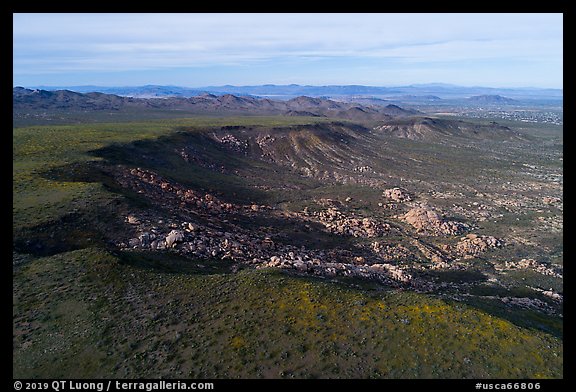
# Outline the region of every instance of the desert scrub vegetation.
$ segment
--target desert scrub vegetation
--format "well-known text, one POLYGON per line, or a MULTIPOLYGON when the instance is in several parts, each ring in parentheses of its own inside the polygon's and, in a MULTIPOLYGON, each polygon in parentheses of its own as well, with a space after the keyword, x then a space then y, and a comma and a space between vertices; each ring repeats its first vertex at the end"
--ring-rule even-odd
MULTIPOLYGON (((158 205, 116 187, 98 177, 100 164, 147 168, 190 187, 212 188, 224 194, 245 192, 243 202, 261 199, 297 212, 323 198, 351 199, 343 210, 369 216, 382 199, 380 190, 357 184, 325 184, 224 149, 202 144, 208 163, 225 161, 228 171, 195 165, 182 166, 182 158, 174 149, 193 139, 199 140, 209 131, 225 125, 275 127, 314 123, 324 119, 247 117, 243 118, 204 118, 125 123, 14 128, 13 133, 13 220, 15 248, 13 278, 13 377, 82 377, 307 378, 562 378, 563 354, 561 322, 533 312, 511 309, 488 297, 496 295, 524 296, 531 292, 482 285, 476 299, 458 302, 429 295, 395 290, 377 283, 346 278, 311 278, 274 270, 241 269, 234 274, 231 261, 185 258, 169 252, 122 251, 99 237, 102 232, 122 234, 125 216, 158 205), (34 252, 28 240, 35 239, 50 251, 34 252), (250 180, 231 174, 235 171, 245 172, 250 180), (280 187, 295 184, 294 189, 280 187)), ((463 174, 454 174, 469 155, 446 146, 428 147, 422 143, 388 140, 383 154, 390 154, 392 159, 380 161, 380 169, 428 179, 413 189, 422 195, 432 182, 441 187, 463 174), (446 165, 438 174, 428 162, 446 165)), ((247 227, 282 226, 288 240, 327 248, 352 245, 345 238, 329 235, 310 236, 293 222, 278 222, 260 217, 246 223, 247 227)), ((481 285, 487 277, 470 271, 435 276, 438 282, 481 285)), ((509 274, 510 285, 520 278, 536 287, 561 287, 561 282, 530 275, 509 274)), ((528 257, 511 247, 503 256, 528 257)), ((376 211, 382 219, 404 211, 376 211)), ((475 172, 471 164, 464 173, 472 184, 475 172)), ((392 234, 386 240, 396 244, 401 236, 392 234)), ((529 225, 531 219, 514 220, 519 225, 529 225)), ((342 153, 325 155, 342 160, 342 153)), ((286 145, 281 145, 281 153, 292 151, 286 145)), ((458 199, 445 199, 446 208, 458 199)), ((165 217, 158 211, 155 222, 165 217)), ((490 158, 479 158, 482 166, 490 158)))
POLYGON ((135 264, 134 255, 116 254, 97 248, 86 248, 29 261, 14 270, 13 316, 14 320, 14 377, 203 377, 230 378, 249 377, 316 378, 515 378, 562 377, 562 342, 545 333, 518 327, 509 322, 462 304, 450 303, 421 294, 406 292, 359 291, 346 285, 315 278, 306 278, 272 270, 244 270, 234 274, 213 268, 218 262, 187 262, 203 266, 204 274, 173 268, 169 255, 135 264))

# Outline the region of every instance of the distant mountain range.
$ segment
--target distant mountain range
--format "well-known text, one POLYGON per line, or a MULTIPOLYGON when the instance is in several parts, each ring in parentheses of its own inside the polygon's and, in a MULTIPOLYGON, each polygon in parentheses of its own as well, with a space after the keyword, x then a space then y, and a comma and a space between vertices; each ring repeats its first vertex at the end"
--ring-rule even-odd
POLYGON ((13 112, 16 117, 23 114, 36 111, 57 111, 61 112, 98 111, 119 112, 138 109, 173 111, 178 111, 189 114, 218 115, 272 115, 328 117, 362 121, 371 120, 382 120, 394 117, 415 115, 418 111, 405 109, 391 104, 384 106, 367 106, 352 102, 339 102, 329 99, 301 96, 284 101, 246 96, 238 96, 230 94, 218 95, 206 93, 192 97, 145 98, 123 97, 117 95, 98 92, 82 93, 66 90, 49 91, 45 90, 34 90, 15 86, 13 90, 13 112))
MULTIPOLYGON (((127 115, 138 119, 157 114, 160 118, 183 117, 199 115, 216 116, 267 116, 271 115, 321 117, 336 119, 344 119, 370 126, 376 131, 392 136, 417 140, 441 140, 448 136, 472 139, 511 140, 524 140, 513 130, 495 123, 480 125, 460 120, 430 118, 420 111, 403 108, 383 99, 375 98, 366 99, 350 97, 348 101, 338 101, 330 99, 305 96, 300 96, 286 100, 279 100, 249 96, 239 96, 231 94, 218 95, 205 93, 193 97, 135 98, 97 92, 82 93, 66 90, 47 91, 15 87, 13 91, 13 123, 28 124, 41 124, 66 121, 81 122, 95 115, 103 119, 114 120, 127 115)), ((483 95, 466 98, 473 104, 497 104, 510 103, 516 101, 497 95, 483 95)), ((438 100, 434 96, 422 99, 438 100)))
POLYGON ((467 87, 445 84, 433 83, 435 84, 421 84, 393 87, 386 87, 355 85, 338 85, 318 86, 293 84, 287 85, 277 85, 271 84, 248 86, 234 86, 230 85, 198 87, 191 88, 187 87, 151 85, 128 87, 72 86, 33 86, 29 88, 47 90, 68 90, 81 93, 98 92, 123 96, 150 98, 181 97, 188 98, 205 94, 267 97, 285 100, 299 96, 322 97, 345 97, 368 98, 372 97, 391 100, 396 102, 411 101, 436 101, 442 99, 466 99, 470 97, 487 95, 494 96, 498 95, 517 100, 563 100, 563 89, 521 88, 467 87))
POLYGON ((498 95, 479 95, 477 96, 473 96, 467 99, 470 102, 481 104, 512 104, 517 102, 516 100, 498 95))

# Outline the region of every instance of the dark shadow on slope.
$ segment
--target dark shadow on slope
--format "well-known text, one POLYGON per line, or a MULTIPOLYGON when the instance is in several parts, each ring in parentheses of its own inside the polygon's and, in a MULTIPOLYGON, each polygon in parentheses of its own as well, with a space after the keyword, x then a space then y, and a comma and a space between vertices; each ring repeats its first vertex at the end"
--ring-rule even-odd
MULTIPOLYGON (((541 331, 563 340, 563 319, 558 316, 551 316, 537 310, 524 308, 513 308, 498 300, 490 298, 478 297, 471 297, 463 300, 467 305, 485 312, 491 315, 508 321, 517 326, 528 329, 541 331)), ((456 306, 459 303, 451 300, 446 302, 456 306)), ((558 311, 563 312, 562 305, 558 311)), ((510 295, 509 291, 507 294, 510 295)))
POLYGON ((106 240, 103 229, 103 221, 108 221, 108 217, 101 216, 102 220, 99 222, 95 222, 87 218, 86 213, 76 212, 71 212, 56 221, 47 223, 34 227, 17 230, 13 232, 13 250, 19 253, 30 254, 37 256, 48 256, 63 252, 75 250, 97 245, 106 246, 106 240))
MULTIPOLYGON (((91 152, 105 161, 75 163, 46 171, 41 175, 49 180, 100 183, 109 191, 122 196, 119 202, 105 206, 89 206, 79 211, 67 225, 56 222, 48 227, 38 227, 19 234, 15 240, 19 251, 49 254, 81 248, 84 242, 77 243, 82 237, 99 238, 99 243, 111 244, 115 234, 122 234, 124 217, 130 212, 152 210, 157 212, 163 207, 145 195, 119 185, 112 174, 119 167, 137 167, 152 171, 192 189, 212 193, 222 200, 239 204, 266 203, 275 197, 269 192, 260 190, 246 184, 246 179, 237 175, 239 171, 250 174, 257 183, 273 190, 299 180, 303 187, 317 187, 317 182, 302 177, 285 168, 228 150, 208 136, 197 132, 181 131, 172 135, 149 141, 138 141, 126 144, 115 144, 91 152), (188 153, 196 152, 184 160, 180 153, 185 147, 188 153)), ((288 219, 272 213, 259 214, 234 214, 231 221, 247 230, 266 232, 269 227, 275 242, 316 249, 352 248, 354 242, 352 238, 337 236, 326 232, 321 224, 311 223, 306 227, 300 219, 288 219)), ((289 132, 288 129, 278 128, 275 133, 289 132)), ((173 214, 173 211, 166 210, 159 214, 173 214)), ((221 222, 212 222, 220 226, 221 222)))
POLYGON ((122 264, 128 265, 136 269, 152 271, 161 273, 178 274, 208 275, 228 273, 234 272, 234 263, 229 261, 195 259, 182 256, 170 252, 132 251, 115 252, 122 264))
MULTIPOLYGON (((172 135, 161 137, 155 140, 138 141, 127 144, 113 144, 91 152, 95 156, 105 159, 109 165, 123 165, 129 167, 137 167, 155 172, 160 175, 178 182, 185 186, 216 195, 224 201, 235 203, 265 202, 267 198, 265 193, 257 189, 248 188, 244 180, 235 174, 238 170, 242 170, 249 164, 246 159, 222 148, 212 139, 202 134, 187 132, 178 132, 172 135)), ((268 169, 268 176, 272 175, 268 169)))

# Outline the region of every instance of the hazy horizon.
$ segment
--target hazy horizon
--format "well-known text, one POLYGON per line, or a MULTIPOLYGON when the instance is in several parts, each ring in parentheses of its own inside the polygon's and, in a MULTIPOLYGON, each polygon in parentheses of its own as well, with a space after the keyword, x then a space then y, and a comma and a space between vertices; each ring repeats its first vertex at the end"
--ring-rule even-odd
POLYGON ((130 88, 151 86, 156 87, 172 87, 194 89, 199 89, 209 87, 224 87, 229 86, 237 88, 246 87, 271 86, 290 86, 313 87, 351 86, 374 87, 383 88, 417 87, 438 86, 442 86, 464 88, 478 88, 511 89, 544 89, 563 90, 563 87, 546 87, 524 86, 498 86, 498 87, 487 85, 461 85, 449 83, 437 82, 430 82, 426 83, 415 83, 392 85, 382 85, 338 84, 306 84, 300 83, 282 84, 266 83, 249 85, 231 84, 217 84, 192 86, 188 85, 168 84, 156 84, 152 83, 136 84, 112 85, 97 84, 61 85, 49 85, 45 84, 29 85, 13 84, 13 88, 18 87, 30 88, 31 87, 46 87, 50 88, 61 87, 92 87, 115 88, 130 88))

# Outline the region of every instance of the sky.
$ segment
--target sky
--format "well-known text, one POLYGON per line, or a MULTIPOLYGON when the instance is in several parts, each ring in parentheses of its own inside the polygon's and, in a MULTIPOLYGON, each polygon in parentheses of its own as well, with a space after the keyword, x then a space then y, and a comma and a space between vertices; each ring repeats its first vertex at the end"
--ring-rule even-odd
POLYGON ((563 88, 563 14, 520 14, 456 14, 426 13, 422 14, 300 13, 251 14, 247 13, 153 14, 92 14, 22 13, 13 15, 13 86, 133 86, 150 84, 192 87, 231 85, 287 84, 396 86, 423 83, 447 83, 466 86, 563 88))

